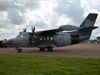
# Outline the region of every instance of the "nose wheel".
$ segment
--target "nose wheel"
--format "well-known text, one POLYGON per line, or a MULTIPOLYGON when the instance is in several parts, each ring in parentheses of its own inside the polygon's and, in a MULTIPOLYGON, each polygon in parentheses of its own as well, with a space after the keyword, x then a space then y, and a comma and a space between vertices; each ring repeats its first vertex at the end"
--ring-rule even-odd
POLYGON ((20 48, 19 47, 18 52, 22 52, 22 49, 20 48))

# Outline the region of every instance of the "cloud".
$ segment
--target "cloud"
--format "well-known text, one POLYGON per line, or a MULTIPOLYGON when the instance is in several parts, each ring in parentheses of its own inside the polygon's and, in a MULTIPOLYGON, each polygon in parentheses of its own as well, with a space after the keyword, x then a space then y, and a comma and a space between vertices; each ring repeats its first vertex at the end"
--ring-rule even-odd
POLYGON ((8 9, 12 9, 12 8, 20 10, 20 9, 24 9, 24 6, 26 10, 27 8, 32 10, 34 8, 35 9, 40 7, 39 1, 40 3, 40 1, 26 0, 22 1, 18 0, 0 0, 0 11, 4 11, 8 9))
POLYGON ((25 13, 29 10, 31 10, 39 8, 39 1, 27 0, 22 1, 18 0, 0 0, 0 32, 1 30, 0 35, 3 37, 0 37, 0 39, 4 39, 6 36, 6 39, 9 39, 13 37, 19 33, 19 32, 23 30, 24 27, 27 27, 27 17, 25 17, 25 13))
POLYGON ((36 27, 42 29, 43 28, 47 28, 48 27, 46 23, 43 21, 38 21, 40 22, 36 21, 34 23, 31 19, 29 22, 29 25, 28 26, 32 27, 36 27))
POLYGON ((60 15, 66 15, 67 17, 67 18, 71 19, 74 24, 77 25, 81 23, 78 23, 82 21, 84 17, 83 18, 84 12, 84 10, 81 4, 81 1, 79 0, 69 0, 71 1, 68 0, 64 1, 66 0, 61 0, 58 2, 58 6, 53 10, 55 11, 60 15), (77 19, 78 19, 78 20, 77 21, 77 19))
POLYGON ((10 8, 11 9, 12 8, 19 9, 21 7, 18 5, 17 4, 15 1, 9 0, 0 0, 0 11, 5 11, 10 8))
POLYGON ((100 6, 100 0, 90 0, 92 1, 88 0, 84 0, 86 3, 87 1, 87 3, 91 9, 98 9, 100 12, 100 9, 97 8, 100 6))
POLYGON ((39 8, 40 8, 41 4, 40 6, 40 1, 36 1, 30 0, 32 1, 28 1, 25 5, 25 8, 27 8, 31 10, 33 10, 39 8))
POLYGON ((10 9, 6 11, 8 12, 8 18, 11 22, 13 24, 19 25, 24 22, 25 22, 25 16, 24 18, 23 14, 20 14, 22 13, 15 9, 10 9))
MULTIPOLYGON (((95 0, 69 0, 71 1, 67 0, 0 0, 0 31, 1 31, 0 35, 3 35, 0 39, 2 39, 6 37, 7 39, 10 38, 14 37, 16 35, 25 28, 27 28, 30 32, 31 30, 30 26, 31 27, 36 27, 36 30, 41 30, 58 28, 61 25, 69 24, 79 26, 90 12, 95 13, 95 12, 100 14, 100 8, 99 10, 100 2, 99 0, 93 1, 95 0), (17 32, 14 32, 15 31, 17 32)), ((99 31, 100 31, 99 29, 95 29, 92 35, 93 38, 99 35, 99 31), (98 35, 96 35, 97 33, 98 35)), ((96 22, 96 25, 99 26, 100 22, 100 16, 98 16, 98 18, 96 22)))

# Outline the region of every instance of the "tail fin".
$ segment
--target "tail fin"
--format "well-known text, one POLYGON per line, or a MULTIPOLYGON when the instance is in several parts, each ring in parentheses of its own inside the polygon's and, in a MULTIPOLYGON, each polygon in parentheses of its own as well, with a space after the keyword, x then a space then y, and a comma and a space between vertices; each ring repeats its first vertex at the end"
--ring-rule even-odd
POLYGON ((93 27, 94 25, 98 14, 92 13, 90 13, 83 22, 80 26, 82 28, 93 27))
POLYGON ((83 22, 80 26, 79 32, 80 34, 80 36, 84 36, 86 38, 81 38, 80 41, 84 41, 90 38, 93 28, 94 29, 99 28, 95 26, 94 25, 98 14, 92 13, 90 13, 83 22))

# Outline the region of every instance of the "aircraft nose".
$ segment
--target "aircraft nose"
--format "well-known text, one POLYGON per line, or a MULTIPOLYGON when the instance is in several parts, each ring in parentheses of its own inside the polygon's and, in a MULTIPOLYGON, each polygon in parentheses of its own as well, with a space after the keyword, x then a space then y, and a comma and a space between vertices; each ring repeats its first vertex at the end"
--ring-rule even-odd
POLYGON ((13 44, 13 39, 11 39, 2 43, 4 44, 2 45, 8 46, 13 44))

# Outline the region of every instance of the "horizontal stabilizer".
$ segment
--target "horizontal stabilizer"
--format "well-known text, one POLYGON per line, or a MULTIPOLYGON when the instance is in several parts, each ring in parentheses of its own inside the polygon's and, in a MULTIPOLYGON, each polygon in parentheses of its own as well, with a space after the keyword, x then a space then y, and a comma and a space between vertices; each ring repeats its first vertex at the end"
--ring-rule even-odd
POLYGON ((99 27, 93 26, 89 27, 85 27, 87 28, 78 29, 81 31, 90 31, 99 27))

